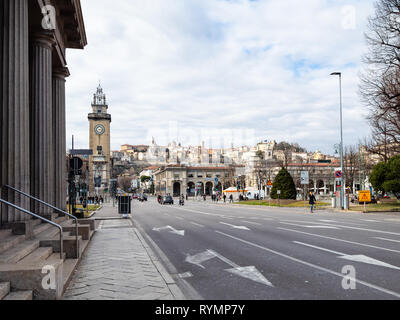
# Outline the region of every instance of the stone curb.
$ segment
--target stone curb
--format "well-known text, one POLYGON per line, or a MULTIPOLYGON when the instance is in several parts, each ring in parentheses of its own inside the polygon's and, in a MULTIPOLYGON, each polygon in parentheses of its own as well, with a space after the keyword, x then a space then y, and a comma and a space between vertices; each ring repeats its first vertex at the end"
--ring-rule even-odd
POLYGON ((171 293, 176 300, 187 300, 185 296, 181 290, 179 288, 176 283, 167 271, 162 265, 140 232, 136 227, 133 227, 134 230, 141 243, 148 254, 151 261, 164 280, 171 293))

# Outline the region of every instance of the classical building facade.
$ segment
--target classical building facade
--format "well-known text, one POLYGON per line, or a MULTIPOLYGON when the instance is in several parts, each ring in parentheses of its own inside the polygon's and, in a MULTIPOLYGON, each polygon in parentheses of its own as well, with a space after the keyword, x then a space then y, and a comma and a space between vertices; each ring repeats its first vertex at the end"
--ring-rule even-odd
POLYGON ((210 196, 215 190, 220 192, 234 185, 234 169, 230 167, 195 167, 175 165, 163 167, 154 173, 154 177, 155 193, 159 195, 165 195, 169 194, 174 196, 185 195, 192 196, 205 194, 210 196))
POLYGON ((89 158, 89 196, 103 195, 108 192, 110 185, 111 151, 110 148, 110 134, 111 116, 108 112, 108 106, 106 97, 100 85, 99 85, 93 99, 92 108, 92 113, 88 114, 89 126, 89 148, 94 152, 89 158))
MULTIPOLYGON (((66 129, 65 80, 69 75, 66 58, 66 52, 68 48, 83 49, 87 43, 80 0, 61 1, 47 0, 1 0, 0 5, 0 101, 1 105, 0 120, 0 186, 9 185, 35 196, 62 209, 66 209, 66 171, 65 164, 66 142, 66 129)), ((3 189, 2 197, 19 206, 41 214, 48 214, 47 208, 33 204, 9 191, 3 189)), ((3 205, 0 209, 0 220, 1 226, 16 222, 29 220, 29 216, 3 205)))

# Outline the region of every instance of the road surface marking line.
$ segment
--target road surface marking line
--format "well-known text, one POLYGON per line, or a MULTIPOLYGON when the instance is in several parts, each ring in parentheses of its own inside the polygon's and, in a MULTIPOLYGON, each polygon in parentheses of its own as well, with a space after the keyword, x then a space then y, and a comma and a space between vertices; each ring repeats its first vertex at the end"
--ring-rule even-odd
POLYGON ((243 230, 250 231, 250 229, 244 226, 238 226, 226 223, 220 222, 220 224, 229 226, 235 229, 239 229, 243 230))
MULTIPOLYGON (((274 254, 290 260, 310 267, 315 269, 335 275, 343 279, 344 275, 329 269, 322 267, 287 255, 276 251, 248 241, 230 235, 219 231, 215 232, 219 234, 246 244, 257 248, 274 254)), ((358 283, 365 286, 390 295, 400 298, 400 294, 390 290, 369 283, 358 279, 351 279, 358 283)))
POLYGON ((193 222, 189 222, 192 224, 199 227, 203 228, 206 226, 193 222))
POLYGON ((338 258, 362 263, 371 264, 377 266, 387 267, 393 269, 400 270, 400 268, 396 266, 392 265, 364 255, 350 255, 334 251, 320 247, 300 242, 296 241, 294 241, 294 243, 313 248, 319 250, 332 253, 335 254, 339 256, 338 258))
POLYGON ((255 225, 262 226, 262 224, 254 222, 243 220, 241 222, 255 225))
POLYGON ((227 258, 226 258, 223 256, 212 250, 208 250, 209 252, 214 254, 215 256, 216 257, 220 259, 222 261, 229 265, 233 268, 240 268, 240 266, 233 262, 227 258))
POLYGON ((217 258, 223 262, 231 266, 231 269, 225 269, 225 271, 240 277, 244 278, 272 287, 274 287, 272 283, 264 277, 262 273, 258 271, 255 266, 241 267, 229 259, 214 251, 210 249, 194 256, 187 256, 185 262, 193 264, 205 269, 205 267, 201 264, 207 261, 212 259, 217 258))
POLYGON ((346 256, 346 254, 331 250, 327 249, 312 245, 296 241, 294 241, 294 243, 305 246, 309 247, 323 251, 328 252, 341 256, 346 256))
POLYGON ((295 230, 283 228, 278 227, 277 229, 293 232, 307 235, 321 238, 338 241, 341 242, 363 246, 381 250, 393 252, 398 253, 400 253, 400 251, 397 250, 380 247, 375 246, 361 243, 336 238, 319 235, 309 233, 295 230))
MULTIPOLYGON (((320 222, 307 221, 291 220, 286 220, 282 219, 279 221, 294 223, 302 223, 307 224, 318 225, 322 223, 320 222)), ((342 223, 358 226, 366 226, 363 224, 359 224, 348 222, 342 222, 342 223)), ((332 225, 332 222, 326 222, 324 223, 321 224, 328 225, 332 225)), ((337 223, 341 223, 341 222, 337 222, 337 223)))
POLYGON ((173 217, 179 220, 184 220, 184 218, 177 216, 175 216, 173 217))
POLYGON ((373 239, 377 239, 386 241, 400 243, 400 241, 398 240, 389 239, 376 237, 376 238, 373 239))
MULTIPOLYGON (((347 226, 332 224, 330 224, 330 226, 342 228, 352 229, 356 230, 372 232, 379 233, 390 234, 400 236, 400 233, 391 232, 380 230, 372 229, 360 228, 347 226)), ((311 224, 314 224, 310 222, 308 222, 311 224)), ((281 220, 284 221, 286 220, 281 220)))
POLYGON ((186 273, 179 274, 178 277, 182 279, 192 278, 193 276, 194 275, 190 272, 186 272, 186 273))
POLYGON ((333 229, 340 230, 336 227, 328 226, 320 226, 322 225, 318 226, 319 225, 313 226, 309 226, 296 224, 283 222, 279 222, 282 224, 294 226, 297 226, 305 228, 312 228, 329 229, 333 229))

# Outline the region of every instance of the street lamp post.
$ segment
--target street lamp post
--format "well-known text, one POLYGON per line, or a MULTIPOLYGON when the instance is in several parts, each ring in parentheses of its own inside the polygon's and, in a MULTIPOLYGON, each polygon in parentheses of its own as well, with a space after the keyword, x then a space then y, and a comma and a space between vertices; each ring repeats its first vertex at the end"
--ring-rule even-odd
MULTIPOLYGON (((341 166, 341 170, 343 174, 344 163, 343 158, 344 151, 343 150, 343 115, 342 94, 342 73, 340 72, 335 72, 330 75, 335 76, 339 76, 340 99, 340 131, 341 139, 340 150, 341 166)), ((340 202, 342 210, 344 210, 344 178, 342 173, 341 181, 340 200, 340 202)))

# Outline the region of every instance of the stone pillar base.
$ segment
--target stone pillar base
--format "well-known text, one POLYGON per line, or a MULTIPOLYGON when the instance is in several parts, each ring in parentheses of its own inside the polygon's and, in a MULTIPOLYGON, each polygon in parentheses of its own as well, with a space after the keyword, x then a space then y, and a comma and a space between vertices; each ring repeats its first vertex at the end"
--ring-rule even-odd
POLYGON ((25 235, 27 239, 30 239, 34 237, 33 228, 34 230, 33 221, 31 220, 27 220, 29 221, 26 221, 10 223, 10 225, 9 225, 12 230, 12 233, 15 235, 25 235))

